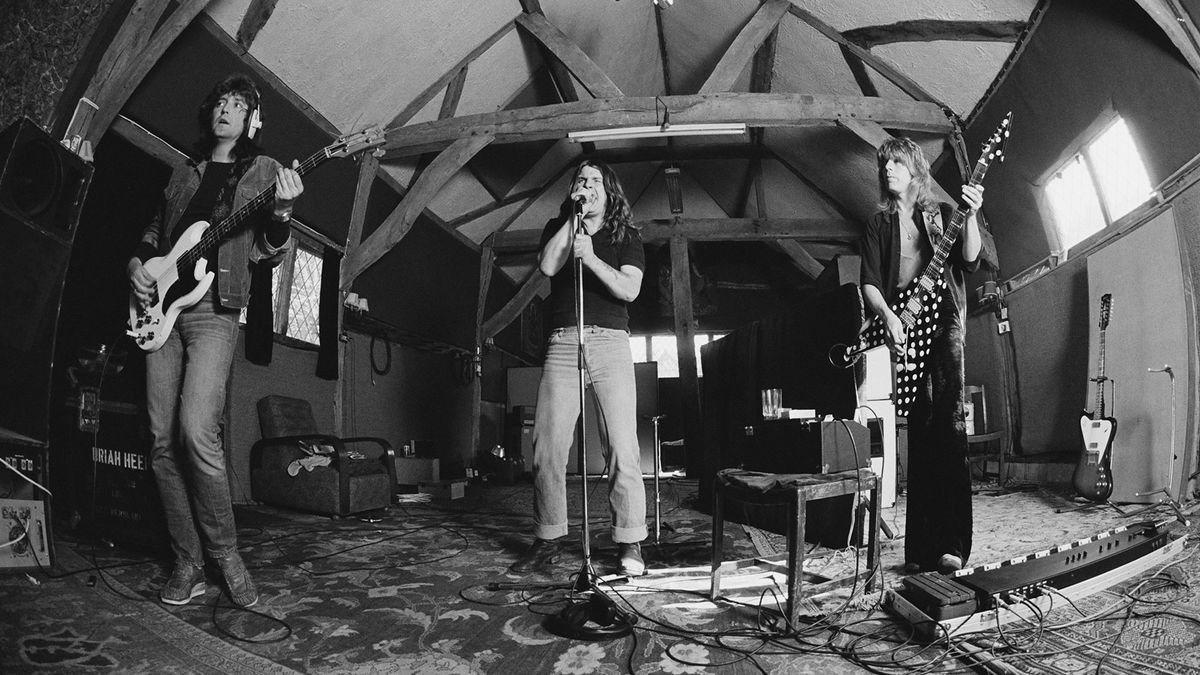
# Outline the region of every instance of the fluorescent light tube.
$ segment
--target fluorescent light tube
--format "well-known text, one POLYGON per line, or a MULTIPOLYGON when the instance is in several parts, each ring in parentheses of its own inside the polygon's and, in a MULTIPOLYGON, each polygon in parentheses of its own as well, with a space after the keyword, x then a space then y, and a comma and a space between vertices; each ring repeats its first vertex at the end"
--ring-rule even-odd
POLYGON ((672 136, 688 136, 734 134, 744 134, 747 128, 745 123, 697 123, 695 124, 682 124, 658 125, 568 132, 568 139, 573 142, 587 142, 643 138, 652 138, 672 136))

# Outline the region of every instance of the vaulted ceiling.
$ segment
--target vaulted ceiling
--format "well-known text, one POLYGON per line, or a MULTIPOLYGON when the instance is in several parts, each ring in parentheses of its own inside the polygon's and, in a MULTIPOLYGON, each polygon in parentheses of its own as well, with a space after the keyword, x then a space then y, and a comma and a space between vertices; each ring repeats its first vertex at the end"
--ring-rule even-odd
MULTIPOLYGON (((798 0, 681 0, 664 9, 647 0, 491 1, 450 0, 433 3, 269 3, 230 0, 211 3, 206 12, 230 35, 249 45, 249 53, 341 132, 381 123, 388 129, 387 153, 378 169, 407 190, 421 189, 424 212, 478 244, 497 231, 509 234, 497 240, 500 251, 520 250, 558 210, 573 165, 585 151, 616 164, 639 221, 670 218, 663 167, 680 167, 685 218, 728 231, 747 225, 744 220, 716 226, 714 219, 770 219, 787 233, 776 245, 811 277, 857 233, 857 224, 875 208, 872 149, 886 129, 918 137, 936 157, 956 119, 968 116, 1001 71, 1036 9, 1036 0, 969 2, 927 0, 822 2, 798 0), (658 124, 667 110, 672 122, 747 121, 752 130, 742 136, 601 142, 587 147, 564 140, 570 130, 658 124)), ((347 279, 381 256, 397 238, 378 231, 348 263, 347 279)), ((529 258, 499 257, 518 279, 530 263, 529 258)))

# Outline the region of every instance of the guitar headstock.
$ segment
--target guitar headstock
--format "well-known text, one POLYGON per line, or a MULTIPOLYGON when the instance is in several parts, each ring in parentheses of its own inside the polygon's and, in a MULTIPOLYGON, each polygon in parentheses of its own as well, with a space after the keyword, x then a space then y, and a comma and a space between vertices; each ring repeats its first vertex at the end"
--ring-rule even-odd
POLYGON ((984 144, 981 153, 981 158, 986 158, 989 163, 996 160, 1003 161, 1005 149, 1010 133, 1013 113, 1010 111, 1001 122, 997 128, 984 144))
POLYGON ((326 156, 331 157, 346 157, 354 155, 365 150, 382 146, 386 140, 385 132, 380 127, 376 126, 343 136, 325 148, 326 156))
POLYGON ((1100 330, 1105 330, 1109 324, 1111 312, 1111 293, 1105 293, 1101 298, 1099 316, 1099 326, 1100 330))

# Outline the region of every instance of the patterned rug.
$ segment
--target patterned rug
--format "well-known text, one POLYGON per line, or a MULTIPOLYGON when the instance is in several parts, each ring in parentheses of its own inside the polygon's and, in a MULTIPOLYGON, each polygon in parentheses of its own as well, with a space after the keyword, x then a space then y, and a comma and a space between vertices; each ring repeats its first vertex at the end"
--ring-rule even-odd
MULTIPOLYGON (((710 518, 692 509, 696 483, 670 480, 663 486, 661 542, 644 547, 651 575, 605 589, 621 610, 638 616, 632 636, 595 642, 565 639, 548 633, 542 622, 566 607, 571 583, 582 566, 582 547, 573 529, 566 557, 545 574, 516 577, 506 569, 529 541, 531 486, 470 486, 466 499, 395 507, 375 518, 330 519, 259 506, 237 510, 241 548, 263 597, 252 613, 234 608, 213 580, 206 595, 181 608, 168 608, 155 600, 168 571, 162 562, 138 562, 138 555, 115 548, 97 558, 111 584, 87 585, 87 572, 33 585, 20 574, 0 575, 0 672, 572 673, 834 673, 895 672, 914 666, 933 672, 962 670, 967 662, 943 646, 906 645, 907 629, 877 606, 882 594, 844 593, 819 600, 824 615, 788 630, 773 610, 785 597, 778 574, 727 575, 722 584, 729 596, 716 603, 708 599, 710 518)), ((1057 630, 1034 646, 1055 656, 1013 666, 1020 672, 1092 673, 1104 653, 1102 672, 1195 672, 1200 601, 1189 589, 1154 616, 1114 617, 1057 630)), ((1111 518, 1104 508, 1059 513, 1071 503, 1050 492, 995 493, 976 496, 977 563, 996 553, 1014 555, 1101 529, 1111 518)), ((592 564, 599 575, 613 571, 615 548, 607 538, 606 490, 601 484, 588 490, 593 525, 592 564)), ((769 537, 761 537, 761 551, 741 527, 726 527, 726 558, 768 554, 769 537)), ((854 552, 815 550, 811 560, 829 569, 853 563, 854 552)), ((889 542, 884 555, 885 585, 896 584, 900 540, 889 542)), ((91 565, 60 541, 58 569, 82 570, 91 565)), ((1113 590, 1077 603, 1085 612, 1123 597, 1113 590)), ((1174 572, 1183 580, 1200 578, 1200 563, 1190 558, 1174 572)), ((893 530, 903 525, 902 510, 884 511, 893 530)), ((575 514, 579 483, 573 481, 569 493, 575 514)))

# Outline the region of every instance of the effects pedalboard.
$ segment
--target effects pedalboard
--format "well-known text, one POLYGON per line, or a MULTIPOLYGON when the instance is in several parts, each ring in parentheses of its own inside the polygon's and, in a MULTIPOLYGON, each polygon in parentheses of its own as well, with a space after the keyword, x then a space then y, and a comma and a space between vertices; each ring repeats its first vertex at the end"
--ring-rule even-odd
POLYGON ((941 621, 970 615, 1043 595, 1050 588, 1061 590, 1134 561, 1167 545, 1170 539, 1163 525, 1149 522, 1115 528, 1098 535, 1011 560, 958 571, 950 575, 932 572, 906 577, 897 593, 932 620, 941 621))

